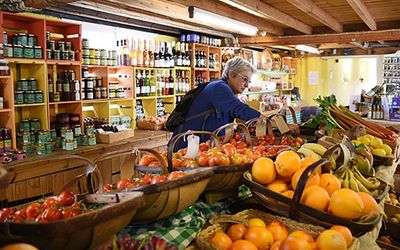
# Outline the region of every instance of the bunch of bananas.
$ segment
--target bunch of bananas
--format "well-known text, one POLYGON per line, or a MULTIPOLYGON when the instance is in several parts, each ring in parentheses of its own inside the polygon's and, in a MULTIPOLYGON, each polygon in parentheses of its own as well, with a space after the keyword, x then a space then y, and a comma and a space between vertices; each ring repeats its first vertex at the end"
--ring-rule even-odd
POLYGON ((326 150, 326 148, 319 144, 315 143, 305 143, 299 148, 297 152, 304 155, 306 157, 310 157, 317 161, 321 159, 326 150))
POLYGON ((346 167, 339 171, 334 174, 340 179, 342 188, 349 188, 357 192, 365 192, 370 194, 375 197, 379 196, 381 183, 380 180, 375 177, 364 177, 360 172, 355 166, 349 166, 351 167, 346 167))

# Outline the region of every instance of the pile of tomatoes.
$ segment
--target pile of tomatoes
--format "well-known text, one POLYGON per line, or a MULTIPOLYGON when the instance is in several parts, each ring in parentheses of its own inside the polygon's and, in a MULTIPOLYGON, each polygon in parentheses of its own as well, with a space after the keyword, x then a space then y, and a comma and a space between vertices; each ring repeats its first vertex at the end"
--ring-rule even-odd
POLYGON ((105 192, 116 191, 116 190, 120 191, 123 190, 132 189, 143 186, 160 183, 164 182, 168 180, 173 180, 178 179, 185 176, 186 174, 185 172, 181 171, 174 171, 166 175, 155 175, 148 173, 144 174, 142 177, 138 178, 124 178, 120 179, 117 183, 113 184, 105 184, 103 188, 105 192))
POLYGON ((283 135, 280 140, 280 145, 286 145, 292 147, 300 147, 304 142, 304 141, 301 137, 289 135, 283 135))
POLYGON ((46 198, 43 201, 39 201, 31 203, 26 207, 20 209, 8 208, 3 208, 0 212, 0 222, 8 222, 17 223, 30 222, 45 223, 59 220, 74 217, 81 214, 85 212, 91 211, 94 209, 89 209, 86 205, 82 203, 77 201, 75 196, 72 192, 64 191, 60 195, 46 198))

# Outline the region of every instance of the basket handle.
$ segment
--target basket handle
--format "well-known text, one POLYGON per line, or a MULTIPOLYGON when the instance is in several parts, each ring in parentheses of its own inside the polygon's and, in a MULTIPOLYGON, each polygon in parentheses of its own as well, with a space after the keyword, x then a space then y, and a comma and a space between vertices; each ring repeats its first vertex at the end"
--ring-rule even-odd
POLYGON ((286 110, 287 108, 290 112, 292 116, 293 122, 294 124, 298 124, 297 120, 296 113, 293 107, 289 106, 285 106, 287 107, 284 107, 277 113, 284 116, 286 115, 286 110))
POLYGON ((188 135, 201 134, 211 135, 209 136, 214 139, 215 147, 218 147, 216 148, 221 149, 221 147, 219 139, 214 133, 207 131, 192 131, 190 130, 176 135, 171 139, 171 143, 168 146, 167 161, 168 165, 168 171, 171 172, 173 171, 172 160, 172 156, 174 152, 176 143, 177 143, 179 139, 188 135))
POLYGON ((297 215, 298 211, 299 203, 307 182, 312 173, 316 168, 326 166, 326 165, 331 162, 324 158, 321 159, 315 162, 306 168, 300 177, 295 190, 293 198, 290 204, 289 217, 291 219, 295 219, 297 215))
POLYGON ((243 135, 244 133, 246 143, 247 145, 251 145, 252 143, 250 133, 248 129, 245 124, 233 122, 224 125, 216 129, 213 133, 218 136, 218 135, 221 131, 225 130, 225 134, 224 139, 222 143, 224 144, 227 143, 232 136, 234 132, 234 128, 236 125, 238 129, 239 127, 243 135))
POLYGON ((268 117, 260 117, 254 118, 246 122, 246 126, 248 130, 254 123, 258 123, 260 121, 266 120, 266 134, 268 135, 272 135, 273 133, 273 128, 272 123, 270 119, 273 116, 277 114, 275 114, 268 117))
MULTIPOLYGON (((147 152, 155 156, 158 161, 159 161, 161 168, 162 174, 167 174, 171 172, 172 172, 172 167, 171 165, 171 170, 168 168, 164 159, 158 152, 152 149, 146 148, 140 148, 135 150, 135 156, 136 158, 139 154, 139 152, 147 152)), ((136 161, 135 159, 135 163, 136 164, 136 161)), ((137 166, 135 165, 135 167, 137 166)))

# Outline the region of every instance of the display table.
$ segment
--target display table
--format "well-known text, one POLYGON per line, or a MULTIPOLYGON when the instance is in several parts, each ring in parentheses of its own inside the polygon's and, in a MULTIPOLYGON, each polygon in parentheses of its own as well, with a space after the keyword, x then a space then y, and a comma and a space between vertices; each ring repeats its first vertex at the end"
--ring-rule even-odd
MULTIPOLYGON (((7 202, 20 200, 28 198, 40 197, 46 194, 57 194, 67 180, 83 172, 83 166, 79 165, 73 160, 48 164, 39 164, 35 163, 40 159, 47 158, 58 155, 72 154, 82 156, 92 160, 105 153, 131 148, 150 148, 158 150, 164 149, 172 133, 165 131, 157 131, 135 130, 135 136, 109 144, 98 144, 94 146, 81 146, 76 149, 71 151, 59 150, 47 155, 41 156, 33 154, 28 156, 27 160, 22 160, 0 165, 13 175, 13 179, 10 185, 5 189, 0 189, 0 202, 7 200, 7 202)), ((120 158, 112 161, 106 161, 98 166, 101 172, 104 183, 109 183, 116 182, 121 176, 126 167, 122 163, 124 159, 120 158)), ((80 182, 74 191, 81 192, 86 190, 85 182, 80 182)))

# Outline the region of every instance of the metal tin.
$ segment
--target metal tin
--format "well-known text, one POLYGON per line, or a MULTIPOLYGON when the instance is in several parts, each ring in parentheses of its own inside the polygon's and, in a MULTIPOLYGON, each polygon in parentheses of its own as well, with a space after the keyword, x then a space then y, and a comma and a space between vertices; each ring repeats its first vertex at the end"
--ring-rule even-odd
POLYGON ((53 140, 57 139, 57 134, 56 129, 51 129, 50 132, 50 138, 53 140))
POLYGON ((69 60, 69 55, 68 51, 65 51, 65 50, 61 52, 61 60, 69 60))
POLYGON ((23 57, 26 58, 34 58, 34 47, 32 46, 23 46, 23 57))
POLYGON ((28 132, 32 131, 30 129, 30 121, 28 119, 24 119, 20 121, 19 126, 19 131, 22 132, 28 132))
POLYGON ((40 143, 36 143, 35 148, 37 156, 38 155, 45 155, 46 153, 46 149, 45 144, 40 143))
POLYGON ((39 90, 36 90, 35 93, 35 103, 42 103, 44 102, 43 97, 43 91, 39 90))
POLYGON ((96 58, 91 56, 90 57, 90 65, 96 65, 96 58))
POLYGON ((78 136, 82 134, 82 131, 80 125, 75 125, 74 127, 73 125, 73 130, 74 136, 78 136))
POLYGON ((85 130, 86 134, 89 135, 94 135, 94 126, 92 125, 86 125, 85 130))
POLYGON ((69 130, 66 130, 64 134, 64 138, 68 141, 69 140, 73 140, 74 135, 72 130, 71 129, 67 129, 69 130))
POLYGON ((17 83, 17 89, 20 90, 25 91, 29 90, 29 86, 28 79, 24 78, 20 78, 17 83))
POLYGON ((69 51, 72 50, 72 43, 70 42, 65 42, 65 50, 69 51))
POLYGON ((4 56, 7 57, 13 57, 13 46, 10 44, 5 44, 4 47, 4 56))
POLYGON ((96 145, 96 138, 94 134, 90 134, 92 135, 88 135, 88 144, 89 146, 93 146, 96 145))
POLYGON ((81 141, 82 139, 81 145, 86 146, 90 145, 87 143, 89 143, 88 140, 88 135, 83 135, 81 141))
POLYGON ((72 140, 65 140, 65 150, 70 151, 70 150, 74 150, 74 141, 72 140))
POLYGON ((83 39, 82 40, 82 48, 86 49, 89 48, 89 40, 85 38, 83 39))
POLYGON ((49 59, 53 59, 52 54, 52 50, 50 49, 46 49, 46 58, 49 59))
POLYGON ((41 130, 40 120, 35 118, 35 119, 30 120, 30 127, 31 131, 37 131, 41 130))
POLYGON ((37 39, 35 35, 33 34, 28 34, 27 41, 27 45, 30 46, 36 46, 37 44, 37 39))
POLYGON ((35 103, 35 92, 33 91, 25 91, 24 94, 24 103, 27 104, 31 104, 35 103))
POLYGON ((50 49, 52 51, 56 49, 55 45, 55 41, 48 41, 47 44, 47 49, 50 49))
POLYGON ((35 46, 34 49, 34 58, 37 59, 41 59, 43 58, 42 47, 40 46, 35 46))
POLYGON ((8 36, 6 31, 3 31, 3 42, 4 44, 8 44, 8 36))
POLYGON ((22 45, 27 45, 27 34, 25 33, 19 33, 18 35, 18 39, 17 44, 22 45))
POLYGON ((45 144, 46 149, 46 153, 48 154, 54 151, 54 146, 53 141, 49 141, 49 142, 45 144))
POLYGON ((91 64, 90 63, 90 58, 87 56, 83 56, 82 59, 82 64, 87 65, 91 64))
POLYGON ((13 57, 18 58, 22 58, 24 54, 23 51, 23 47, 24 46, 20 45, 17 44, 13 46, 13 57))
POLYGON ((61 51, 61 52, 65 51, 65 42, 63 41, 58 41, 57 45, 57 49, 61 51))
POLYGON ((70 60, 74 61, 75 59, 75 51, 71 50, 69 50, 68 53, 68 60, 70 60))
POLYGON ((37 82, 35 78, 29 78, 28 81, 28 90, 37 90, 37 82))
POLYGON ((90 56, 90 50, 88 49, 82 49, 82 56, 90 56))
POLYGON ((43 131, 39 131, 41 132, 36 133, 36 142, 39 143, 43 144, 47 143, 48 139, 46 133, 43 131))
POLYGON ((53 50, 52 55, 52 59, 56 60, 60 60, 61 56, 60 54, 60 50, 53 50))

